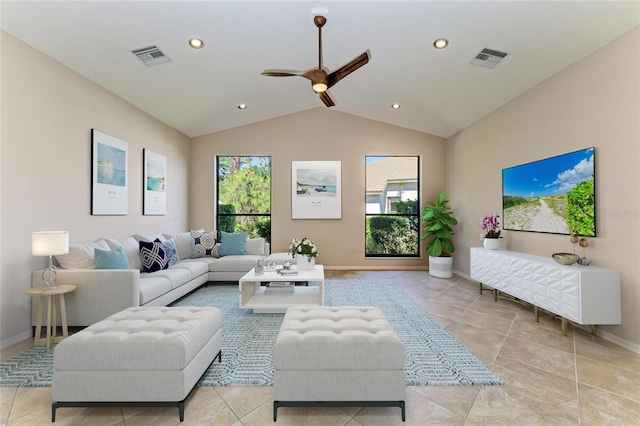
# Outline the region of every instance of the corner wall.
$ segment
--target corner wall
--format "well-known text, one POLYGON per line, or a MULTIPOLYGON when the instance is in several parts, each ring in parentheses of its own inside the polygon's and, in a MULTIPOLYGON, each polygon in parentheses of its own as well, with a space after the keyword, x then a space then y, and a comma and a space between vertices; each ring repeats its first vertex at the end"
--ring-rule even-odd
POLYGON ((272 252, 287 251, 292 238, 310 237, 316 243, 320 252, 317 262, 335 268, 399 268, 426 269, 428 261, 424 253, 421 259, 408 260, 364 258, 365 234, 365 156, 419 155, 421 159, 421 201, 433 200, 445 187, 445 139, 318 107, 314 109, 226 131, 194 138, 192 148, 190 186, 192 193, 190 204, 190 225, 211 230, 214 225, 214 203, 215 155, 272 155, 272 252), (291 161, 342 161, 342 220, 291 220, 291 161))
MULTIPOLYGON (((459 221, 456 238, 455 269, 464 274, 469 275, 469 247, 480 246, 481 219, 488 212, 501 213, 502 169, 595 145, 596 203, 596 238, 591 238, 587 254, 595 266, 619 270, 621 274, 622 296, 622 325, 601 327, 608 338, 640 353, 640 275, 637 268, 640 257, 640 177, 640 28, 636 28, 557 74, 450 138, 447 143, 447 166, 448 186, 454 210, 459 221)), ((502 248, 544 256, 560 251, 571 252, 573 248, 568 236, 512 231, 503 231, 502 248)))
POLYGON ((46 230, 69 230, 71 242, 89 241, 106 236, 118 237, 138 232, 176 232, 188 229, 187 181, 190 146, 189 138, 156 120, 113 94, 5 32, 0 31, 1 52, 1 113, 0 180, 1 184, 0 245, 2 249, 0 264, 0 345, 5 347, 31 336, 31 298, 23 293, 31 286, 31 272, 48 266, 47 258, 31 256, 31 232, 46 230), (129 183, 128 216, 91 216, 91 127, 128 142, 129 154, 129 183), (143 147, 167 156, 167 214, 163 216, 142 216, 142 173, 143 147))

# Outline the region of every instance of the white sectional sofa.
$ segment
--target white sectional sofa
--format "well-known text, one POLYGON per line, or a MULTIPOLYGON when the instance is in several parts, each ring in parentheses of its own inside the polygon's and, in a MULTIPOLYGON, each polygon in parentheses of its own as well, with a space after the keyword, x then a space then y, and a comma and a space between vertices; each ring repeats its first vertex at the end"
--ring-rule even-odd
MULTIPOLYGON (((188 232, 171 235, 163 234, 132 235, 120 238, 103 238, 90 243, 71 244, 69 254, 55 257, 60 265, 57 272, 57 283, 62 284, 76 284, 76 290, 65 295, 68 326, 89 326, 129 307, 148 306, 166 306, 207 282, 216 281, 237 281, 248 271, 256 265, 259 259, 265 259, 269 254, 269 248, 263 238, 246 239, 246 254, 239 254, 217 257, 208 256, 193 258, 193 237, 188 232), (160 271, 149 273, 143 271, 139 248, 139 241, 164 241, 170 238, 174 239, 179 257, 178 263, 160 271), (131 269, 97 269, 93 251, 97 248, 104 250, 115 250, 123 247, 131 269)), ((40 287, 45 285, 42 276, 42 271, 35 271, 32 275, 32 287, 40 287)), ((37 298, 33 298, 32 325, 36 325, 37 298)))

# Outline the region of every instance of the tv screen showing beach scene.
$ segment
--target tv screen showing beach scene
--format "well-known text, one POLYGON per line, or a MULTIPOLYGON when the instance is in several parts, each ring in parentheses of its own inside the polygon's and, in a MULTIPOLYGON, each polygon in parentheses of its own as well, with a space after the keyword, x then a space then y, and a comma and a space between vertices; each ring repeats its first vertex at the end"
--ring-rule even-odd
POLYGON ((502 173, 503 191, 503 229, 510 230, 586 236, 596 237, 595 197, 594 147, 504 169, 502 173))

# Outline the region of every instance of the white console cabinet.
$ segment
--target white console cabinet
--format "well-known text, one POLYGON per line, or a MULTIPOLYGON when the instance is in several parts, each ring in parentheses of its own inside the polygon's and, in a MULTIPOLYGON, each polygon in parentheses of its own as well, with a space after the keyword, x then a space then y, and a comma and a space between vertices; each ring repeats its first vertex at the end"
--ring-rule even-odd
POLYGON ((619 271, 575 264, 570 266, 562 265, 549 258, 516 252, 472 247, 470 266, 472 279, 521 300, 560 316, 563 320, 562 325, 566 333, 566 319, 585 325, 590 325, 595 333, 595 325, 621 324, 620 275, 619 271))

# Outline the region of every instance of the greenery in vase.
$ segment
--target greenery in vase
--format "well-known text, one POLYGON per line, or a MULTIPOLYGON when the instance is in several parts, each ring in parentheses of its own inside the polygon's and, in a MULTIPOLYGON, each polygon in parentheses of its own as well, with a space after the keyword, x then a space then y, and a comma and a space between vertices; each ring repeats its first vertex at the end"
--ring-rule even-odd
POLYGON ((452 240, 454 233, 451 227, 457 224, 457 220, 452 215, 453 213, 446 198, 446 192, 439 193, 436 203, 430 202, 422 210, 422 223, 425 228, 425 234, 421 240, 429 240, 426 247, 428 255, 433 257, 450 256, 454 251, 454 247, 452 240))
POLYGON ((490 215, 485 215, 482 222, 482 227, 483 231, 486 231, 485 238, 500 238, 501 229, 499 230, 500 223, 499 222, 499 215, 490 215))
POLYGON ((294 238, 291 243, 289 248, 289 252, 292 256, 301 255, 306 256, 310 260, 313 258, 317 257, 319 253, 313 241, 305 237, 300 240, 294 238))

